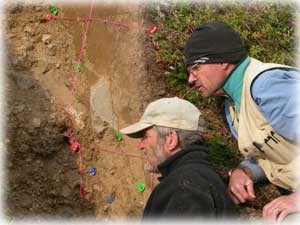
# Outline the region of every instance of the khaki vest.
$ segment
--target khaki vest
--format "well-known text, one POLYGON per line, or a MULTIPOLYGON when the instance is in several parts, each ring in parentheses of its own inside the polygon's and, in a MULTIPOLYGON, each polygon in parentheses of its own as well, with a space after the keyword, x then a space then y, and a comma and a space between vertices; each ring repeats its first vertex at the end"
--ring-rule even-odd
POLYGON ((284 65, 274 64, 265 64, 255 59, 251 58, 250 63, 245 72, 241 103, 240 114, 231 101, 230 112, 235 127, 238 133, 238 145, 241 152, 244 156, 250 156, 256 158, 259 164, 263 169, 269 181, 276 185, 291 191, 295 191, 299 186, 299 178, 296 173, 296 165, 300 163, 300 158, 297 153, 300 146, 294 144, 281 136, 270 126, 265 118, 252 98, 251 93, 251 85, 254 79, 259 76, 263 72, 271 69, 280 68, 286 68, 295 69, 284 65))

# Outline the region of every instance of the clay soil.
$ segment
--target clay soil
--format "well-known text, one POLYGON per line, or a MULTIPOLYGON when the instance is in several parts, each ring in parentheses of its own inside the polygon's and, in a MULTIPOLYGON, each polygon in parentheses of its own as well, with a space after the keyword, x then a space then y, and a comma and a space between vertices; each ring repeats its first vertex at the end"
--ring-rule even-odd
MULTIPOLYGON (((165 85, 159 69, 155 63, 155 54, 152 50, 148 35, 140 29, 130 29, 91 21, 81 66, 81 72, 77 74, 77 85, 73 83, 77 61, 79 55, 86 23, 77 21, 46 21, 45 17, 51 9, 50 5, 13 4, 6 7, 6 32, 5 41, 7 54, 5 87, 6 97, 6 167, 5 213, 10 220, 35 217, 44 218, 68 218, 72 217, 111 218, 140 218, 145 203, 150 192, 148 187, 143 193, 138 191, 137 186, 142 183, 150 184, 145 178, 142 158, 137 158, 101 151, 105 149, 134 154, 143 156, 137 149, 137 141, 126 137, 121 141, 116 140, 115 134, 117 130, 138 120, 146 105, 153 100, 166 95, 165 85), (95 130, 91 121, 90 87, 101 80, 108 82, 110 89, 113 113, 115 117, 113 127, 104 122, 101 132, 95 130), (82 168, 84 183, 84 190, 89 193, 84 197, 80 195, 79 153, 73 153, 70 149, 70 142, 63 134, 70 129, 73 131, 74 137, 82 146, 82 168), (74 95, 70 113, 70 124, 66 108, 74 95), (90 168, 96 168, 96 176, 91 176, 90 168)), ((137 5, 95 5, 92 17, 107 19, 140 26, 152 26, 143 20, 144 9, 137 5)), ((90 5, 56 5, 59 9, 59 16, 68 17, 88 17, 90 5)), ((99 104, 105 100, 99 98, 99 104)))

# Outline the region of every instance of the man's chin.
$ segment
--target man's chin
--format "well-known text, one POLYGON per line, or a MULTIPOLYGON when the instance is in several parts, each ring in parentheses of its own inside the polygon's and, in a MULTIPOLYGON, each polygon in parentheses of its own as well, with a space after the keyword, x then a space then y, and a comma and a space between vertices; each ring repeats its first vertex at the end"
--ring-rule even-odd
POLYGON ((205 92, 201 92, 200 90, 200 93, 201 97, 206 98, 210 97, 212 94, 205 92))
POLYGON ((198 92, 200 93, 201 97, 206 98, 210 96, 209 93, 208 94, 202 86, 198 86, 200 87, 197 87, 198 92))
POLYGON ((212 93, 211 92, 199 91, 201 95, 201 97, 206 98, 214 96, 220 96, 224 95, 224 92, 219 91, 212 93))
POLYGON ((226 95, 224 91, 222 90, 224 89, 220 89, 216 91, 211 95, 218 96, 225 96, 226 95))
POLYGON ((201 97, 206 98, 210 97, 209 96, 205 94, 201 93, 200 92, 201 96, 201 97))

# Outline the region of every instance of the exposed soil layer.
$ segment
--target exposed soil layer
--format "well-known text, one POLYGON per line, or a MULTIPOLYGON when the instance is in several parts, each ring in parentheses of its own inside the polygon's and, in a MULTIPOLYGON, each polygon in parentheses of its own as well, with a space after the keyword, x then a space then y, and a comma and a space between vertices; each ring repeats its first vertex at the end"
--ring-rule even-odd
MULTIPOLYGON (((149 193, 148 189, 142 193, 137 190, 137 185, 145 182, 143 162, 142 158, 136 158, 100 151, 104 149, 142 155, 136 148, 137 141, 126 137, 120 142, 115 139, 116 130, 136 121, 148 103, 166 94, 164 81, 159 69, 155 66, 154 54, 146 33, 139 29, 130 29, 91 21, 88 33, 87 43, 81 65, 81 72, 77 74, 77 83, 71 108, 71 124, 66 123, 68 117, 65 109, 70 103, 73 86, 72 79, 76 73, 75 68, 81 46, 86 23, 77 21, 45 21, 45 15, 49 13, 50 5, 8 5, 6 18, 7 22, 6 35, 7 57, 6 77, 7 155, 7 182, 6 213, 11 218, 21 218, 30 216, 49 217, 95 216, 100 218, 125 217, 140 218, 149 193), (103 122, 101 131, 94 129, 91 118, 90 89, 99 81, 107 82, 109 88, 114 119, 113 124, 103 122), (72 153, 69 143, 63 134, 69 128, 73 129, 75 139, 82 144, 84 186, 88 194, 84 197, 79 193, 80 182, 78 153, 72 153), (96 176, 89 175, 92 167, 96 168, 96 176)), ((136 5, 96 5, 93 11, 93 17, 107 19, 140 26, 146 26, 143 17, 143 7, 136 5)), ((58 5, 60 17, 88 17, 89 5, 58 5)), ((98 99, 100 104, 105 99, 98 99)))

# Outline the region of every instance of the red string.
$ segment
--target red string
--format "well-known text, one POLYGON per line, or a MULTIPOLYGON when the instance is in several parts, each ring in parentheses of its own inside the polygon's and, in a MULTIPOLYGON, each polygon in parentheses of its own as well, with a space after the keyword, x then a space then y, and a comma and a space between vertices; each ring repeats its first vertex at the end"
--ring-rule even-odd
POLYGON ((80 192, 82 196, 85 196, 88 192, 85 191, 84 188, 83 170, 82 161, 82 148, 80 145, 79 150, 79 164, 80 180, 80 192))
MULTIPOLYGON (((71 144, 74 144, 71 142, 74 142, 73 133, 71 129, 71 109, 74 99, 75 92, 77 87, 77 78, 79 71, 77 71, 72 78, 72 89, 69 103, 67 109, 67 116, 68 114, 67 121, 67 125, 69 128, 68 134, 66 134, 70 139, 71 144)), ((92 0, 89 15, 89 19, 86 24, 85 31, 83 36, 81 48, 79 56, 77 61, 77 65, 80 65, 83 55, 86 44, 87 39, 87 35, 89 27, 90 19, 92 16, 93 9, 94 5, 94 0, 92 0)), ((79 155, 79 159, 80 185, 80 192, 82 196, 84 196, 88 193, 84 190, 84 183, 82 167, 82 146, 78 145, 79 155)), ((48 19, 51 18, 48 15, 48 19)))
POLYGON ((131 157, 136 158, 145 158, 141 155, 135 154, 122 152, 115 150, 110 150, 97 147, 99 148, 95 148, 94 145, 88 145, 90 146, 85 146, 85 147, 90 149, 94 149, 98 151, 108 152, 110 153, 119 154, 119 155, 131 157))
MULTIPOLYGON (((89 27, 90 21, 91 23, 90 17, 91 19, 94 4, 94 0, 92 0, 92 2, 89 15, 89 20, 88 18, 86 26, 82 41, 82 43, 79 56, 77 61, 77 65, 81 65, 80 64, 82 60, 83 55, 86 44, 87 39, 87 35, 89 27)), ((70 108, 72 104, 74 99, 74 95, 77 87, 77 77, 79 72, 77 71, 73 77, 72 84, 72 92, 70 101, 69 106, 70 108)))
MULTIPOLYGON (((63 135, 68 138, 71 145, 72 152, 78 152, 79 162, 80 184, 80 195, 84 196, 89 193, 84 190, 83 166, 82 149, 94 149, 100 151, 112 153, 117 154, 124 156, 138 158, 143 158, 143 156, 135 154, 122 152, 115 150, 111 150, 100 148, 96 148, 92 145, 86 146, 82 146, 79 142, 75 141, 73 131, 71 127, 71 119, 72 107, 77 87, 77 78, 80 71, 76 71, 72 77, 72 87, 71 94, 67 108, 67 124, 68 130, 63 135)), ((86 45, 87 40, 87 36, 90 22, 93 21, 116 25, 125 27, 129 28, 142 29, 147 32, 154 33, 157 31, 157 27, 150 28, 144 28, 121 23, 119 22, 100 19, 91 19, 94 5, 94 0, 92 0, 91 3, 90 11, 88 19, 84 18, 61 18, 53 16, 49 13, 46 17, 47 21, 54 20, 68 20, 87 21, 85 31, 83 35, 82 43, 79 56, 78 55, 77 66, 80 66, 86 45)))
POLYGON ((49 21, 54 20, 58 20, 77 21, 85 21, 89 22, 94 21, 100 23, 109 24, 124 27, 131 29, 138 29, 142 30, 146 32, 154 33, 157 31, 157 27, 149 28, 139 26, 131 25, 123 23, 116 21, 109 20, 105 19, 97 18, 90 18, 92 17, 87 18, 83 18, 79 17, 75 18, 69 17, 62 17, 54 16, 50 14, 49 13, 46 17, 46 19, 49 21))
MULTIPOLYGON (((82 196, 84 196, 88 193, 84 190, 84 183, 82 167, 82 149, 80 146, 79 150, 79 154, 80 172, 80 192, 82 196)), ((80 52, 79 58, 77 62, 78 65, 80 65, 82 58, 83 54, 86 44, 87 39, 87 35, 89 27, 90 21, 88 20, 86 25, 86 29, 85 30, 84 35, 80 52)), ((89 19, 91 19, 94 5, 94 0, 92 0, 91 6, 90 8, 89 19)), ((77 77, 78 73, 77 71, 74 81, 75 85, 77 85, 77 77)), ((76 86, 73 86, 73 88, 75 87, 76 89, 76 86)), ((73 102, 73 97, 72 100, 73 102)))

